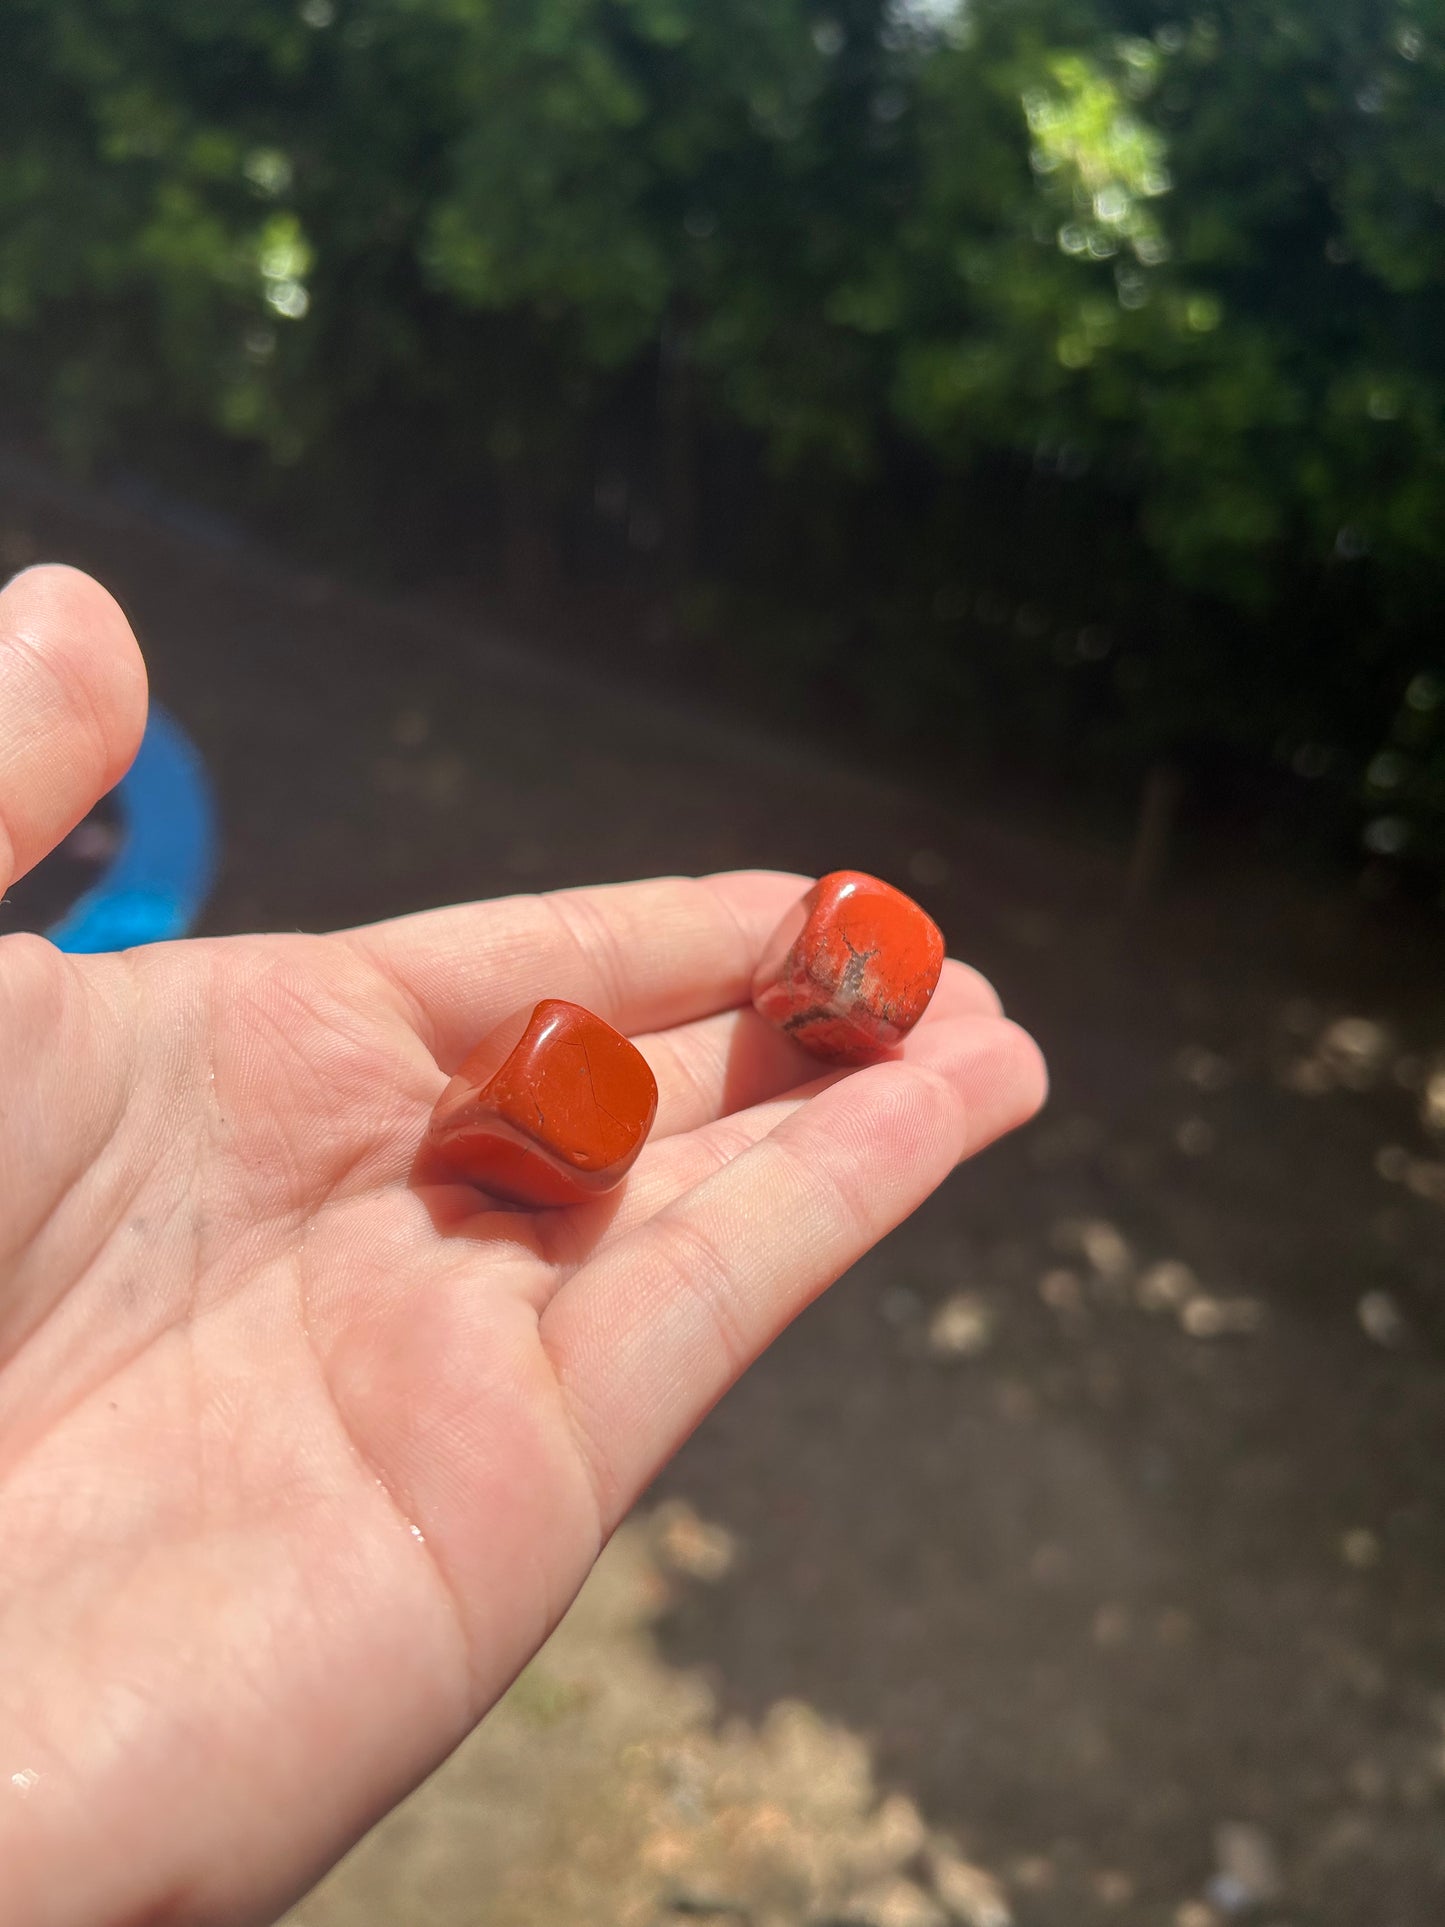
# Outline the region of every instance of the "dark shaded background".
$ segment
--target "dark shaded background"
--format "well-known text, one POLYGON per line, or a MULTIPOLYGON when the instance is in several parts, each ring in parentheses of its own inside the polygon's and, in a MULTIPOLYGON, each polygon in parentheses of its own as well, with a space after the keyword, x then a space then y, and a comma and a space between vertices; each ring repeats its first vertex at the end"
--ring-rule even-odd
POLYGON ((14 427, 98 473, 145 478, 353 572, 498 595, 531 629, 910 768, 982 772, 1119 824, 1184 807, 1302 863, 1369 863, 1373 886, 1436 898, 1445 862, 1445 667, 1439 644, 1445 476, 1445 19, 1440 0, 1240 0, 1195 11, 1139 0, 416 0, 244 0, 220 10, 181 0, 11 0, 0 23, 0 403, 14 427))

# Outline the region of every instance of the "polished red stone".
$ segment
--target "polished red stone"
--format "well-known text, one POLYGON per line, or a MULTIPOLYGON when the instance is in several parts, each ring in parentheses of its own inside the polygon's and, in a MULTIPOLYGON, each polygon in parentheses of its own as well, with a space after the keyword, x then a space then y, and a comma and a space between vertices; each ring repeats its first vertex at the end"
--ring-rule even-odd
POLYGON ((919 906, 897 889, 862 872, 838 871, 822 877, 783 920, 767 944, 753 979, 752 1000, 757 1011, 817 1057, 839 1064, 858 1064, 877 1058, 899 1044, 925 1011, 939 980, 946 949, 939 929, 919 906))
POLYGON ((586 1201, 611 1190, 631 1168, 657 1114, 657 1087, 650 1068, 636 1047, 607 1023, 576 1004, 549 998, 498 1027, 470 1054, 436 1102, 428 1137, 440 1156, 482 1189, 507 1202, 531 1205, 563 1205, 586 1201))

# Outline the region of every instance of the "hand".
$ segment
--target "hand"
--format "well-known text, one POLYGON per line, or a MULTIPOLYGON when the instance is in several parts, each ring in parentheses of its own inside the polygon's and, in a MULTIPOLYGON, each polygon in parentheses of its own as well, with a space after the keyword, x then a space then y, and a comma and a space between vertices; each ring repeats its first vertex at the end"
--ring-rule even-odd
MULTIPOLYGON (((0 1882, 8 1927, 268 1921, 459 1742, 548 1635, 618 1521, 663 1462, 781 1328, 971 1153, 1033 1113, 1045 1089, 1039 1055, 976 974, 953 962, 902 1060, 831 1078, 743 1007, 757 950, 803 879, 745 874, 648 882, 451 908, 331 936, 282 935, 190 941, 81 960, 23 933, 0 938, 0 1882), (418 1146, 447 1073, 497 1017, 546 993, 580 1001, 638 1039, 661 1087, 657 1127, 632 1175, 614 1196, 564 1213, 502 1212, 429 1168, 418 1146)), ((71 570, 25 573, 0 596, 0 886, 40 859, 124 770, 143 729, 145 671, 123 616, 101 588, 71 570)))

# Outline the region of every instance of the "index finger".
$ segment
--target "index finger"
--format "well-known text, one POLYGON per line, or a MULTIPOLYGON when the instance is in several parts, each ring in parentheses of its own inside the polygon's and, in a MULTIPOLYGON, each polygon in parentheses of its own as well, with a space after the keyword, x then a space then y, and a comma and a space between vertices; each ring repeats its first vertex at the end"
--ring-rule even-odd
POLYGON ((407 997, 422 1036, 444 1070, 455 1067, 489 1026, 529 1001, 552 996, 578 1002, 627 1034, 668 1029, 747 1003, 757 958, 768 935, 812 880, 788 873, 753 871, 589 887, 427 911, 344 933, 407 997))

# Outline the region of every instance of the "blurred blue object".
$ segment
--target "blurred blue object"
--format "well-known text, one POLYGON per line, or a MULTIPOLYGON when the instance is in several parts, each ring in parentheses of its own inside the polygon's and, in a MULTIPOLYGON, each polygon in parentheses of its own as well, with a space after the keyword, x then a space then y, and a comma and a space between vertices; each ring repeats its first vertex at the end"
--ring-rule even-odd
POLYGON ((164 711, 152 706, 143 742, 133 764, 114 792, 121 827, 122 845, 107 871, 46 934, 60 949, 72 953, 99 953, 185 936, 192 930, 212 889, 218 860, 214 795, 201 757, 180 725, 164 711))

